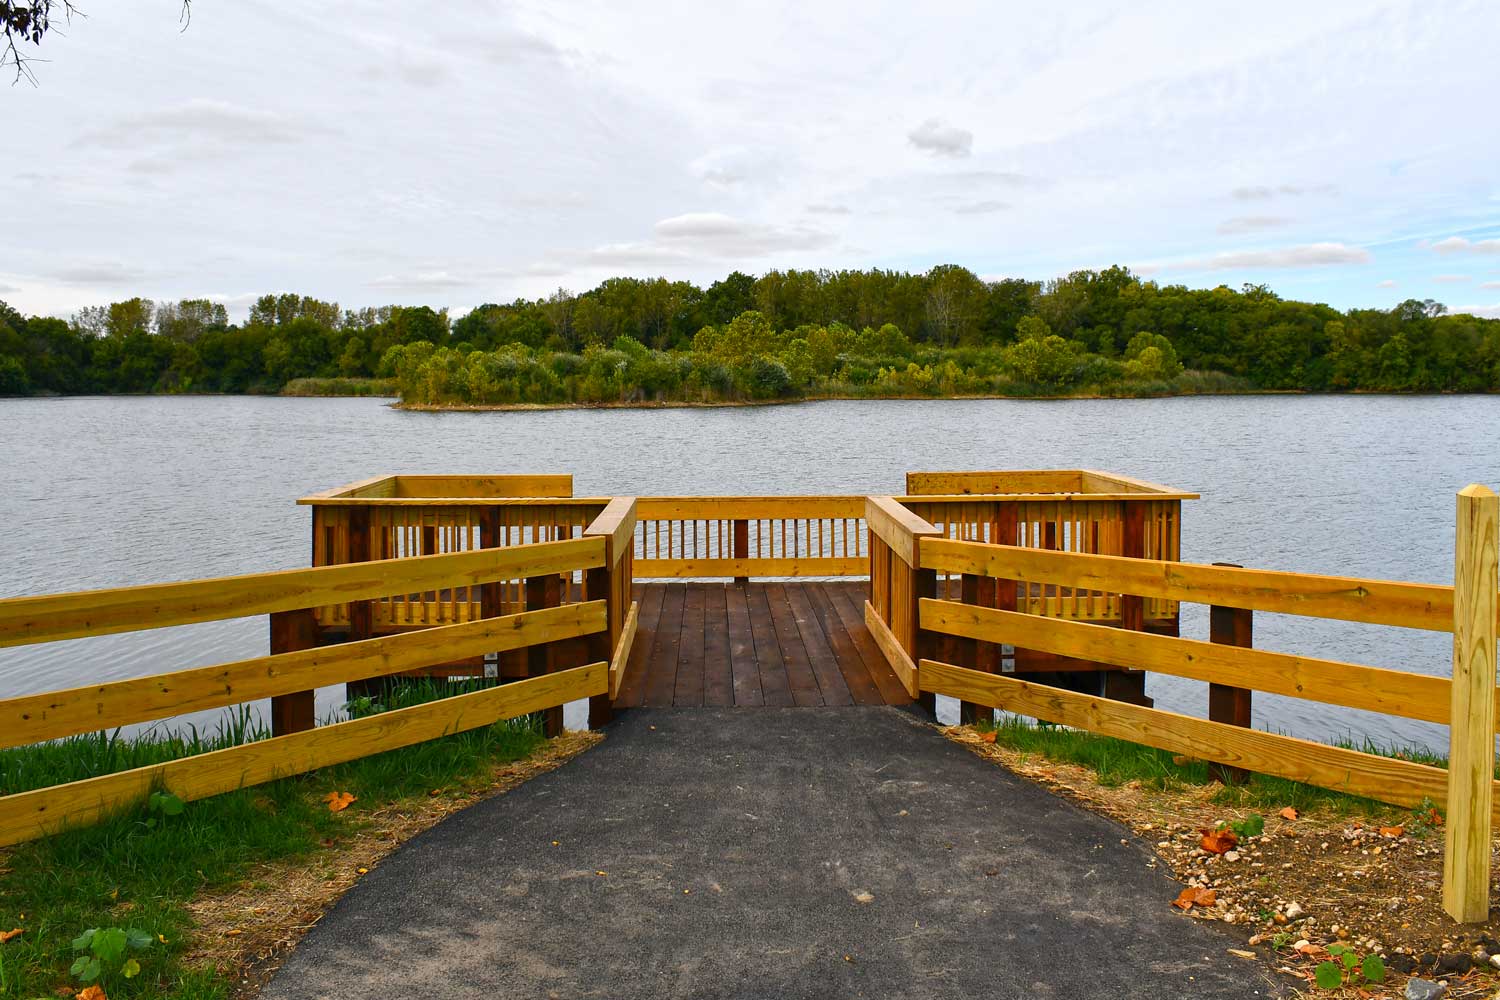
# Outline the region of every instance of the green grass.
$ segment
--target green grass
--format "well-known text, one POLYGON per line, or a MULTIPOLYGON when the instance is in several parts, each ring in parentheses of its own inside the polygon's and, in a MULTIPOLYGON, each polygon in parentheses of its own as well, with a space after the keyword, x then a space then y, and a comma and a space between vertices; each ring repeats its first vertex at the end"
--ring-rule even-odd
MULTIPOLYGON (((106 822, 0 852, 0 931, 23 926, 25 933, 0 946, 0 998, 50 997, 61 986, 71 985, 72 939, 88 927, 133 927, 167 939, 138 954, 143 970, 135 979, 110 978, 105 986, 110 998, 154 997, 205 1000, 229 996, 232 985, 209 970, 191 968, 182 963, 192 926, 184 904, 203 891, 236 884, 255 863, 314 856, 326 847, 338 845, 361 826, 361 810, 484 779, 494 765, 527 757, 545 742, 536 718, 503 723, 188 804, 182 814, 148 827, 145 805, 106 822), (359 803, 340 814, 330 813, 320 798, 332 789, 354 792, 359 803)), ((266 733, 242 715, 208 736, 192 733, 182 739, 149 733, 135 740, 100 734, 0 752, 0 784, 9 792, 156 762, 263 737, 266 733)), ((410 686, 385 697, 386 705, 355 705, 356 715, 455 693, 454 688, 410 686)))
MULTIPOLYGON (((996 744, 1026 754, 1083 766, 1094 772, 1102 785, 1114 788, 1135 780, 1150 788, 1165 789, 1207 785, 1213 781, 1207 762, 1191 760, 1178 765, 1170 752, 1084 731, 1007 715, 993 727, 979 726, 981 730, 995 729, 996 744)), ((1218 788, 1212 801, 1228 806, 1273 811, 1290 806, 1301 812, 1319 811, 1337 816, 1365 815, 1384 816, 1405 812, 1397 807, 1362 797, 1276 777, 1253 774, 1245 784, 1218 788)), ((1368 741, 1339 740, 1336 745, 1373 754, 1398 758, 1446 768, 1446 759, 1414 747, 1383 747, 1368 741)))
POLYGON ((397 396, 394 379, 351 377, 319 378, 308 377, 290 380, 280 391, 280 395, 317 397, 338 396, 397 396))

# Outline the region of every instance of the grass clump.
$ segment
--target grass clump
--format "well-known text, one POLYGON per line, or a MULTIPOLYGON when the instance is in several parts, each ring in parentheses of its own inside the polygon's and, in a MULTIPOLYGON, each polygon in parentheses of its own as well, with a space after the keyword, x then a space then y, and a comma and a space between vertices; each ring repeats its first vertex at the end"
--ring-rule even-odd
MULTIPOLYGON (((1108 736, 1006 714, 994 725, 981 724, 975 728, 995 734, 995 744, 1021 753, 1089 768, 1104 787, 1117 787, 1132 782, 1163 790, 1214 783, 1209 763, 1108 736)), ((1334 816, 1383 815, 1398 811, 1396 807, 1368 798, 1273 776, 1252 774, 1244 784, 1220 786, 1212 801, 1228 806, 1275 811, 1290 805, 1299 812, 1320 811, 1334 816)), ((1365 740, 1344 739, 1334 745, 1363 752, 1445 768, 1447 759, 1417 747, 1387 747, 1365 740)))
MULTIPOLYGON (((37 998, 86 985, 70 968, 91 956, 94 941, 111 942, 123 931, 132 945, 117 961, 103 963, 100 983, 113 1000, 136 997, 208 1000, 229 996, 233 985, 214 970, 185 964, 193 922, 185 905, 198 893, 238 883, 255 864, 314 856, 345 842, 362 827, 361 811, 426 796, 431 789, 484 783, 496 765, 526 758, 546 742, 537 716, 485 727, 191 803, 179 810, 159 796, 100 824, 0 851, 0 930, 24 929, 0 947, 0 997, 37 998), (332 813, 323 799, 332 788, 354 794, 360 807, 332 813)), ((13 792, 154 763, 263 738, 268 734, 250 715, 240 713, 209 734, 166 735, 149 731, 135 738, 100 733, 0 752, 0 789, 13 792)), ((372 714, 472 688, 432 683, 404 687, 348 707, 351 715, 372 714)))

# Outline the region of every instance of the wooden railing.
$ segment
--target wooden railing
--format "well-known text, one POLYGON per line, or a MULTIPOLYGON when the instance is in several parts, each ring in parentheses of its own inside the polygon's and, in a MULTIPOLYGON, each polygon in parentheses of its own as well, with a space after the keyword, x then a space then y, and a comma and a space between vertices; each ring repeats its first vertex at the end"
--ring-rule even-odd
POLYGON ((789 577, 859 576, 864 574, 866 552, 863 542, 864 497, 853 496, 762 496, 758 497, 642 497, 639 501, 639 528, 635 537, 636 573, 640 578, 789 577))
POLYGON ((1299 574, 1025 548, 931 537, 914 524, 892 520, 881 528, 891 555, 872 558, 872 571, 890 582, 889 609, 872 605, 872 631, 889 622, 883 647, 901 646, 893 666, 918 689, 1193 756, 1226 766, 1284 777, 1404 806, 1447 802, 1444 908, 1459 921, 1483 920, 1488 913, 1490 830, 1494 813, 1497 596, 1497 500, 1484 486, 1460 493, 1454 587, 1299 574), (1256 610, 1455 633, 1453 679, 1251 649, 1249 614, 1256 610), (1448 770, 1247 728, 1251 689, 1449 725, 1450 757, 1448 770), (1210 718, 1206 720, 1030 683, 993 670, 1001 644, 1209 682, 1210 718), (1006 595, 1024 594, 1038 584, 1066 603, 1079 592, 1207 603, 1213 607, 1209 642, 1024 613, 1007 604, 1006 595), (938 600, 925 574, 957 574, 963 582, 959 600, 938 600), (901 605, 913 598, 918 604, 914 634, 901 605), (931 652, 942 647, 950 663, 931 652))
POLYGON ((272 615, 272 655, 231 663, 0 700, 0 749, 270 697, 275 735, 268 739, 151 766, 0 797, 0 847, 96 820, 138 802, 158 785, 189 801, 543 710, 560 720, 561 705, 576 699, 607 700, 628 657, 631 631, 628 538, 633 527, 634 503, 629 499, 611 502, 582 538, 206 580, 0 600, 0 646, 13 646, 263 614, 272 615), (526 580, 527 609, 330 646, 286 649, 311 632, 319 607, 348 606, 423 591, 472 591, 512 578, 526 580), (426 672, 514 650, 524 658, 527 679, 369 717, 315 728, 311 692, 320 686, 369 680, 415 670, 426 672), (565 575, 585 573, 585 600, 565 606, 545 591, 565 575), (567 644, 580 642, 588 646, 570 654, 567 644))

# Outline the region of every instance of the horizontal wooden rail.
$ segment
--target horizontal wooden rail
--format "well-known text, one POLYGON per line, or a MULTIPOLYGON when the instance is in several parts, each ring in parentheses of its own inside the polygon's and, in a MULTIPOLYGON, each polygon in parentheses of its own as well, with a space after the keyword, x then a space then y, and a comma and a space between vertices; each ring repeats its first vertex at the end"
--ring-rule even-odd
POLYGON ((601 662, 454 697, 154 765, 0 798, 0 846, 7 846, 72 827, 87 825, 141 802, 155 788, 162 787, 188 802, 483 726, 608 692, 608 664, 601 662))
POLYGON ((941 538, 941 531, 900 504, 895 498, 888 496, 871 496, 866 498, 864 514, 869 531, 883 541, 893 553, 910 567, 916 569, 914 553, 917 547, 916 538, 941 538))
POLYGON ((922 545, 922 567, 952 574, 968 573, 1096 591, 1153 597, 1297 615, 1446 632, 1452 631, 1453 607, 1452 586, 1375 580, 1226 567, 1125 557, 1055 551, 935 538, 922 545))
POLYGON ((638 519, 638 500, 632 497, 613 498, 586 528, 583 533, 586 538, 601 537, 606 539, 611 566, 616 563, 630 550, 638 519))
POLYGON ((638 561, 637 575, 643 578, 790 577, 863 576, 867 569, 867 559, 858 557, 815 557, 753 558, 643 559, 638 561))
POLYGON ((170 583, 0 600, 0 647, 45 642, 263 614, 403 594, 476 585, 494 581, 555 574, 604 565, 605 544, 602 538, 582 538, 499 548, 170 583))
POLYGON ((1443 724, 1449 723, 1449 682, 1446 678, 1121 629, 925 598, 920 607, 921 628, 956 636, 1036 650, 1074 658, 1327 703, 1443 724))
POLYGON ((862 517, 864 512, 864 497, 860 496, 673 496, 639 497, 637 511, 640 520, 718 520, 849 519, 862 517))
POLYGON ((618 698, 638 628, 639 602, 632 602, 622 628, 620 638, 613 651, 609 667, 609 695, 612 700, 618 698))
POLYGON ((598 600, 390 636, 271 655, 218 665, 0 700, 0 749, 284 694, 442 664, 487 653, 510 650, 601 632, 607 627, 605 601, 598 600))
POLYGON ((921 689, 1099 734, 1406 807, 1445 800, 1448 773, 1438 768, 1178 714, 1090 696, 925 659, 919 669, 921 689))
POLYGON ((920 692, 917 674, 917 668, 894 634, 870 602, 866 601, 864 607, 864 618, 868 630, 899 680, 912 698, 916 698, 920 692))

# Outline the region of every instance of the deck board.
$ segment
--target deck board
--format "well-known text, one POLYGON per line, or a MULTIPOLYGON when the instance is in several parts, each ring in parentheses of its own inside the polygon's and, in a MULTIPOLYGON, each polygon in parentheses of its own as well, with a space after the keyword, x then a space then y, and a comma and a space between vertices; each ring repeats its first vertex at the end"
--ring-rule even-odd
POLYGON ((785 583, 637 583, 633 592, 640 605, 638 634, 616 705, 623 708, 645 706, 839 706, 911 702, 863 625, 863 585, 844 581, 794 581, 785 583))

